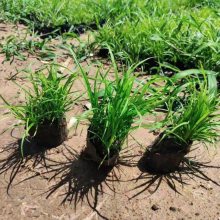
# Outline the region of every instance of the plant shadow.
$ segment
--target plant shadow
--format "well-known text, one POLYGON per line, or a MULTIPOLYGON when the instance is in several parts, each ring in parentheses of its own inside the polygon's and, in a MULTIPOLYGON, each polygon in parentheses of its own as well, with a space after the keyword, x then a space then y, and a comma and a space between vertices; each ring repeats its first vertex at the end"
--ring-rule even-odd
POLYGON ((25 140, 23 143, 21 138, 7 145, 1 150, 0 155, 1 156, 0 163, 0 175, 4 174, 9 173, 9 181, 7 187, 7 193, 9 194, 10 187, 11 187, 13 182, 18 174, 22 172, 27 168, 26 165, 31 159, 31 167, 34 168, 40 164, 42 164, 46 167, 47 167, 46 156, 45 158, 46 149, 37 145, 34 141, 25 140))
POLYGON ((106 219, 106 217, 101 214, 99 210, 99 205, 104 203, 100 201, 100 196, 113 194, 117 193, 115 189, 114 183, 120 181, 120 171, 118 166, 112 167, 101 167, 96 163, 90 160, 86 159, 85 155, 79 153, 72 149, 66 147, 66 153, 63 153, 64 162, 56 162, 52 165, 50 165, 51 171, 53 174, 49 181, 54 180, 55 184, 51 186, 47 192, 47 198, 59 190, 61 190, 60 195, 62 197, 61 205, 65 204, 66 202, 73 203, 75 210, 79 203, 86 202, 92 210, 98 214, 101 218, 106 219))
POLYGON ((181 189, 186 185, 190 185, 190 181, 193 180, 197 180, 209 181, 218 186, 220 186, 220 183, 217 182, 206 174, 205 169, 220 169, 220 166, 213 166, 208 164, 211 162, 198 162, 195 157, 185 157, 181 164, 179 168, 177 168, 175 172, 163 174, 149 173, 149 171, 144 167, 144 163, 141 159, 137 164, 139 169, 142 173, 136 178, 131 180, 137 182, 141 180, 145 181, 141 184, 132 189, 131 191, 135 191, 139 190, 139 192, 132 196, 130 199, 132 199, 138 196, 147 190, 149 190, 151 194, 155 193, 159 188, 160 187, 162 182, 164 182, 175 192, 179 194, 181 194, 180 189, 181 189), (181 186, 180 188, 177 186, 181 186))

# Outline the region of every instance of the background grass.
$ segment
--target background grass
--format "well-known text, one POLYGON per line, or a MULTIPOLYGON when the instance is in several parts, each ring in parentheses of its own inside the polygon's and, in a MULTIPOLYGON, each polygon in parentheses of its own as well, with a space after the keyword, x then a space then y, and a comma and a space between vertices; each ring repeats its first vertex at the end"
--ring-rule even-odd
POLYGON ((130 64, 151 57, 151 59, 146 64, 149 68, 163 64, 167 64, 174 65, 181 69, 194 68, 199 68, 202 64, 205 69, 219 70, 220 35, 219 29, 220 25, 220 15, 218 11, 212 7, 204 6, 189 8, 188 9, 183 5, 179 8, 174 5, 171 8, 164 6, 164 12, 162 12, 163 1, 158 8, 156 3, 150 6, 151 9, 145 9, 139 13, 139 16, 134 19, 125 19, 120 22, 113 23, 110 21, 96 34, 96 42, 98 47, 105 48, 106 44, 110 45, 115 55, 122 60, 130 64))
POLYGON ((49 28, 55 28, 62 29, 63 25, 69 28, 72 26, 72 28, 82 25, 95 27, 95 24, 101 24, 105 21, 109 19, 113 20, 117 15, 121 15, 128 11, 128 9, 131 5, 132 0, 124 1, 126 0, 61 0, 63 1, 57 0, 2 0, 0 3, 0 8, 1 14, 2 19, 6 19, 15 22, 24 22, 30 25, 36 29, 49 28))
POLYGON ((220 67, 220 1, 218 0, 61 0, 2 0, 0 3, 0 9, 3 19, 8 19, 15 22, 20 21, 30 25, 37 30, 50 32, 56 29, 63 31, 74 30, 79 30, 86 26, 98 30, 95 36, 95 45, 94 50, 102 48, 106 48, 106 44, 110 45, 115 57, 126 63, 132 64, 148 58, 152 58, 145 63, 145 67, 154 69, 161 65, 174 65, 180 69, 195 68, 200 68, 202 66, 207 69, 219 71, 220 67))
POLYGON ((20 120, 22 125, 25 125, 27 134, 31 128, 36 128, 40 125, 46 123, 51 123, 56 120, 60 120, 64 118, 66 113, 71 109, 76 98, 76 96, 74 100, 71 90, 74 81, 76 77, 74 74, 70 75, 62 76, 58 73, 58 69, 55 64, 48 67, 47 68, 48 73, 46 77, 43 71, 32 73, 30 73, 29 80, 31 84, 31 87, 23 87, 16 83, 15 84, 22 90, 25 95, 25 101, 23 104, 15 105, 8 103, 7 98, 3 98, 1 94, 0 97, 3 101, 12 114, 19 120, 20 120))

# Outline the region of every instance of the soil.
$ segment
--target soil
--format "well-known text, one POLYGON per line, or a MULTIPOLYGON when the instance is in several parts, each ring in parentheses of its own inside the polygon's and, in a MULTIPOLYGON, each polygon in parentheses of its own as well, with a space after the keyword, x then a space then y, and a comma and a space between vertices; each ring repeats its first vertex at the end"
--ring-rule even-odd
MULTIPOLYGON (((22 129, 9 130, 1 135, 0 158, 0 193, 1 197, 0 204, 0 220, 28 220, 32 219, 47 220, 82 220, 109 219, 114 220, 141 219, 166 220, 201 219, 220 220, 220 148, 210 148, 209 151, 197 144, 192 146, 192 150, 179 170, 171 174, 161 175, 153 175, 140 171, 137 164, 148 146, 155 140, 156 136, 145 129, 139 129, 130 136, 128 143, 121 152, 119 164, 113 168, 98 168, 94 162, 80 158, 80 153, 85 146, 88 126, 83 124, 75 131, 73 128, 67 141, 62 146, 45 151, 33 153, 22 160, 20 155, 18 142, 22 134, 22 129)), ((20 70, 31 66, 32 69, 37 69, 44 63, 36 57, 29 57, 26 61, 15 60, 12 64, 6 62, 0 66, 0 94, 7 98, 10 103, 22 103, 24 98, 22 93, 13 82, 14 81, 20 84, 28 84, 22 72, 17 73, 16 69, 20 70)), ((8 110, 0 107, 1 118, 0 130, 2 131, 16 123, 15 119, 7 116, 8 110)), ((0 39, 10 34, 14 34, 25 29, 24 25, 16 28, 12 25, 0 24, 0 39)), ((87 100, 75 106, 73 110, 68 113, 68 120, 77 114, 81 113, 87 100)), ((65 55, 57 61, 71 69, 75 68, 73 62, 65 55)), ((83 90, 81 80, 76 80, 75 90, 83 90)), ((0 53, 0 62, 4 61, 4 55, 0 53)), ((95 65, 90 68, 92 72, 96 69, 95 65)), ((58 48, 56 53, 62 53, 58 48)), ((91 64, 90 60, 86 61, 91 64)))
MULTIPOLYGON (((87 134, 87 148, 91 148, 92 151, 96 151, 92 154, 94 154, 94 158, 95 157, 98 159, 97 162, 102 162, 102 161, 106 156, 106 152, 104 151, 105 147, 103 145, 101 141, 98 137, 93 134, 95 134, 94 131, 91 130, 91 125, 88 129, 87 134)), ((118 141, 117 141, 113 144, 112 149, 114 149, 110 151, 108 157, 108 159, 106 157, 106 160, 108 160, 112 158, 114 162, 115 161, 118 161, 116 160, 118 159, 114 160, 114 158, 117 158, 119 154, 120 149, 121 151, 121 146, 122 144, 118 141)))
POLYGON ((118 162, 119 157, 119 153, 118 152, 113 154, 114 153, 110 153, 110 155, 106 157, 105 155, 101 154, 100 154, 99 150, 102 145, 99 140, 99 142, 90 141, 92 140, 88 138, 88 136, 87 134, 86 146, 84 150, 83 150, 81 154, 83 159, 88 159, 95 162, 101 167, 101 166, 114 167, 118 162))
POLYGON ((30 133, 31 137, 29 137, 30 141, 31 142, 35 142, 41 147, 51 148, 56 147, 62 144, 67 138, 68 134, 67 127, 67 123, 65 118, 61 118, 63 119, 58 119, 52 122, 50 121, 45 121, 37 128, 30 129, 30 133))
POLYGON ((163 138, 164 133, 161 133, 155 140, 155 141, 147 150, 139 162, 138 165, 140 168, 140 170, 147 171, 151 173, 160 174, 158 173, 163 174, 175 171, 180 165, 184 158, 190 151, 190 149, 192 145, 192 141, 186 144, 187 143, 181 143, 176 140, 176 138, 172 137, 167 137, 163 138))

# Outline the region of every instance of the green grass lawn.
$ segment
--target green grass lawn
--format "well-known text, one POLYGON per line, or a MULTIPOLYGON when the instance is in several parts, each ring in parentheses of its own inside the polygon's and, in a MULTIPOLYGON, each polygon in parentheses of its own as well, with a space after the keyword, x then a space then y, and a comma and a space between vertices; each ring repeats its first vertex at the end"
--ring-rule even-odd
POLYGON ((174 66, 180 69, 195 68, 199 68, 202 66, 206 69, 218 71, 220 68, 220 0, 123 0, 25 0, 2 0, 0 4, 0 9, 2 12, 2 18, 14 21, 24 21, 28 24, 32 25, 37 29, 46 29, 51 30, 65 26, 74 28, 80 25, 90 26, 95 24, 98 28, 95 37, 96 48, 106 48, 106 44, 110 45, 113 52, 116 57, 126 63, 132 64, 148 58, 144 66, 151 70, 162 66, 174 66), (104 26, 99 26, 101 22, 104 26))
POLYGON ((58 27, 64 25, 91 24, 97 20, 102 19, 105 14, 108 10, 108 8, 111 4, 112 0, 58 0, 3 0, 0 4, 0 8, 4 11, 4 16, 10 20, 15 21, 25 20, 28 24, 28 22, 34 21, 36 25, 47 27, 58 27))
POLYGON ((182 69, 200 67, 202 66, 206 69, 219 70, 220 50, 220 34, 219 30, 220 26, 220 17, 213 8, 203 7, 193 11, 189 10, 183 10, 179 13, 169 13, 152 16, 151 13, 146 13, 134 20, 127 19, 122 22, 115 24, 108 23, 96 34, 96 41, 101 47, 105 47, 105 44, 109 44, 116 55, 121 59, 130 63, 134 63, 147 58, 152 58, 148 60, 149 67, 159 64, 165 64, 163 63, 174 65, 182 69))

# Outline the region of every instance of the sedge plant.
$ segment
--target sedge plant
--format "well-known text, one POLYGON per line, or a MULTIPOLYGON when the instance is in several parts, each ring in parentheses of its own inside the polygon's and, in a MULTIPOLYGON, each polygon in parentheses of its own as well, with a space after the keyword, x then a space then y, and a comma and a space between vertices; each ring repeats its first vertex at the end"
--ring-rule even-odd
POLYGON ((220 119, 219 107, 220 99, 217 87, 217 80, 212 80, 211 82, 212 77, 209 77, 209 81, 206 75, 204 75, 204 80, 198 79, 190 80, 186 89, 186 102, 179 105, 179 108, 175 108, 175 112, 173 106, 176 98, 170 99, 168 106, 168 115, 166 119, 166 125, 164 133, 163 138, 171 137, 176 139, 176 141, 184 146, 188 145, 195 141, 200 142, 204 144, 213 144, 219 139, 220 119))
POLYGON ((119 73, 116 63, 112 54, 111 57, 114 69, 114 79, 109 80, 109 72, 112 67, 111 67, 103 73, 99 67, 94 78, 89 76, 79 63, 73 51, 71 51, 75 61, 80 69, 85 86, 91 105, 91 116, 89 117, 90 123, 89 131, 90 135, 89 139, 95 144, 102 148, 101 149, 103 160, 108 159, 121 150, 124 143, 130 132, 140 127, 142 123, 142 117, 153 110, 164 102, 162 93, 152 92, 151 85, 157 81, 159 76, 156 76, 144 83, 138 81, 134 73, 134 71, 137 66, 132 66, 128 69, 119 73))
POLYGON ((48 54, 43 58, 46 59, 54 58, 54 54, 50 48, 46 45, 48 41, 47 39, 40 41, 32 39, 27 39, 27 35, 23 38, 17 38, 16 36, 10 35, 12 36, 7 37, 4 43, 0 43, 0 54, 4 54, 6 59, 2 62, 9 61, 12 63, 14 61, 15 57, 20 60, 25 60, 27 59, 24 53, 25 52, 27 52, 31 54, 38 54, 42 59, 44 54, 48 54))
MULTIPOLYGON (((76 75, 73 74, 64 76, 58 73, 57 67, 55 64, 47 67, 48 74, 46 75, 42 70, 33 74, 31 72, 29 79, 32 87, 24 87, 17 84, 21 90, 25 93, 25 102, 18 105, 9 103, 5 97, 1 97, 7 107, 16 119, 18 119, 20 123, 15 126, 24 126, 25 128, 24 134, 22 140, 21 149, 22 149, 24 141, 30 134, 31 129, 36 134, 38 127, 44 124, 51 124, 56 121, 60 122, 59 121, 65 118, 65 113, 71 109, 73 104, 76 99, 77 98, 73 99, 71 89, 76 75)), ((23 156, 23 149, 22 154, 23 156)))

